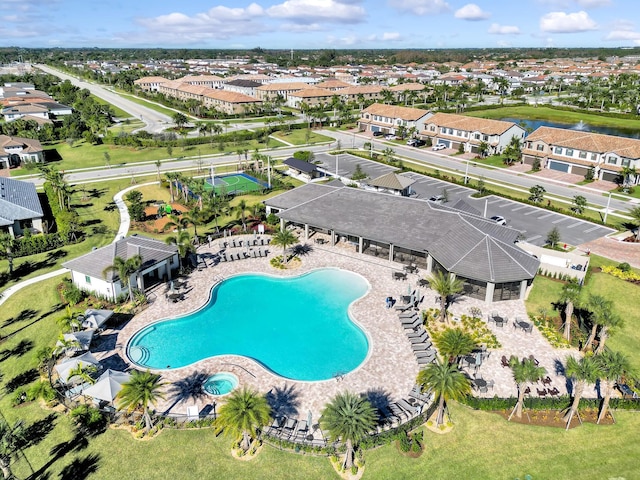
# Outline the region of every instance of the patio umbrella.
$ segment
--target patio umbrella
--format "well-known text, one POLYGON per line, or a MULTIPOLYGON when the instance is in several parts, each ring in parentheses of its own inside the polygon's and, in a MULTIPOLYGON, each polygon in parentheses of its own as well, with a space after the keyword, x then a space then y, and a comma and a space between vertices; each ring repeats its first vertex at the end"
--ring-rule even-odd
POLYGON ((131 375, 129 373, 110 369, 107 369, 102 373, 98 379, 98 381, 102 380, 105 378, 111 378, 117 381, 122 384, 127 383, 130 379, 131 375))
POLYGON ((94 329, 101 328, 102 325, 115 313, 111 310, 87 309, 84 314, 84 319, 82 322, 82 328, 94 329))
MULTIPOLYGON (((127 382, 122 382, 118 380, 118 377, 114 376, 106 376, 103 374, 97 382, 93 385, 84 390, 83 394, 99 400, 103 400, 112 403, 118 393, 122 388, 122 384, 127 382)), ((125 372, 117 372, 121 374, 125 372)))
POLYGON ((79 366, 84 367, 90 365, 98 366, 99 362, 90 352, 84 354, 67 360, 59 364, 54 367, 63 383, 68 383, 70 377, 70 373, 79 366))
POLYGON ((313 428, 312 427, 312 411, 310 410, 308 410, 307 423, 309 429, 313 428))
MULTIPOLYGON (((92 340, 93 336, 95 330, 91 329, 91 330, 69 333, 63 335, 65 341, 74 341, 78 343, 78 346, 72 346, 65 349, 67 353, 71 352, 71 353, 75 352, 84 351, 88 350, 92 340)), ((64 345, 59 339, 56 346, 62 346, 64 345)))

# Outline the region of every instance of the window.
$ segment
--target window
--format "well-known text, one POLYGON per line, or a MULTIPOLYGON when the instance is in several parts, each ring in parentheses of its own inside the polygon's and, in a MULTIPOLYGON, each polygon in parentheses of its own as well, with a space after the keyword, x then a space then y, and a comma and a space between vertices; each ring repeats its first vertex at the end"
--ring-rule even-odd
POLYGON ((579 158, 584 159, 586 159, 587 155, 587 153, 583 151, 580 151, 579 154, 579 158))
POLYGON ((448 131, 449 134, 452 135, 453 135, 453 129, 449 128, 448 131))
POLYGON ((474 136, 475 139, 478 140, 480 139, 480 134, 478 133, 477 132, 474 136))
POLYGON ((596 161, 597 159, 597 153, 592 153, 591 155, 591 159, 592 161, 596 161))
POLYGON ((565 156, 573 156, 573 149, 567 149, 565 154, 567 155, 565 156))
POLYGON ((610 164, 617 164, 617 157, 613 156, 608 156, 607 159, 607 163, 610 164))
POLYGON ((554 153, 555 152, 557 154, 562 154, 563 152, 563 148, 561 147, 555 147, 554 153))
POLYGON ((484 140, 482 141, 488 141, 488 135, 483 135, 482 139, 484 140))
POLYGON ((544 144, 538 144, 536 148, 539 151, 543 151, 544 149, 544 144))
POLYGON ((629 167, 630 163, 630 160, 628 159, 622 159, 622 161, 621 165, 624 167, 629 167))
POLYGON ((91 277, 87 275, 85 277, 85 283, 90 284, 91 284, 91 277))

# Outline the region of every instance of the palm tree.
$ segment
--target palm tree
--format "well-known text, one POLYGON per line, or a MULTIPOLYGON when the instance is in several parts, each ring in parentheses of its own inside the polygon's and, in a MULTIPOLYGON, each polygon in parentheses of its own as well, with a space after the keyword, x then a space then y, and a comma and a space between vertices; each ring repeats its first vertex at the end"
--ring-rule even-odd
POLYGON ((283 254, 282 263, 288 263, 288 259, 286 253, 287 248, 297 242, 298 240, 294 233, 287 229, 283 228, 272 236, 271 244, 277 246, 283 246, 283 254))
POLYGON ((590 317, 591 325, 591 331, 581 351, 587 351, 591 346, 596 336, 598 326, 603 324, 604 319, 613 306, 613 302, 599 295, 589 295, 588 306, 591 313, 590 317))
POLYGON ((624 323, 623 319, 611 309, 603 311, 598 323, 600 324, 599 339, 598 347, 597 347, 594 354, 599 354, 604 353, 605 343, 610 334, 611 330, 622 327, 624 323))
POLYGON ((13 244, 13 238, 8 233, 0 234, 0 249, 4 251, 8 260, 9 274, 11 277, 13 274, 13 250, 12 252, 13 244))
POLYGON ((599 364, 601 376, 600 378, 604 393, 602 406, 596 423, 600 423, 603 418, 605 417, 609 407, 609 402, 616 383, 620 381, 621 377, 631 372, 631 366, 628 359, 624 354, 608 350, 595 357, 599 364))
POLYGON ((156 166, 157 172, 157 177, 159 183, 161 180, 160 174, 160 170, 162 163, 163 162, 159 159, 155 161, 154 164, 156 166))
POLYGON ((64 334, 65 333, 78 330, 81 326, 81 322, 78 318, 78 313, 71 310, 70 305, 67 305, 65 311, 65 315, 61 316, 56 319, 56 322, 60 327, 64 334))
POLYGON ((517 385, 518 393, 518 399, 513 411, 509 417, 509 421, 515 412, 516 418, 521 418, 524 404, 524 398, 525 384, 528 382, 533 383, 541 379, 546 373, 546 368, 536 366, 535 360, 530 358, 524 358, 521 363, 514 355, 509 361, 509 365, 512 371, 513 377, 517 385))
POLYGON ((126 260, 120 257, 114 257, 114 263, 103 270, 103 275, 106 279, 108 273, 116 272, 123 288, 128 288, 129 292, 129 300, 133 303, 133 288, 130 288, 130 279, 132 275, 136 274, 142 265, 143 259, 141 255, 137 254, 126 260))
POLYGON ((18 457, 20 453, 20 445, 24 440, 23 436, 24 428, 23 424, 21 420, 16 421, 12 427, 3 416, 0 420, 0 469, 5 479, 11 479, 15 478, 11 469, 11 463, 13 459, 18 457))
POLYGON ((191 253, 195 253, 196 249, 191 240, 191 236, 187 230, 179 230, 175 236, 170 236, 165 239, 165 243, 169 245, 176 245, 178 249, 178 253, 181 260, 181 266, 183 263, 187 256, 191 253))
POLYGON ((90 364, 78 364, 75 368, 69 371, 68 379, 71 379, 73 377, 77 377, 82 380, 83 383, 87 383, 94 384, 96 380, 92 377, 97 371, 97 366, 90 364))
POLYGON ((463 283, 446 272, 439 271, 434 274, 430 280, 430 286, 440 297, 440 321, 445 323, 447 316, 447 308, 451 296, 461 291, 463 287, 463 283))
POLYGON ((631 208, 628 212, 629 216, 631 216, 633 220, 633 222, 636 226, 636 242, 640 242, 640 206, 638 206, 631 208))
POLYGON ((339 439, 345 444, 346 450, 343 465, 343 469, 350 470, 353 464, 355 449, 359 443, 374 429, 378 419, 377 413, 369 401, 355 394, 347 392, 337 394, 324 408, 319 421, 322 429, 327 432, 332 441, 339 439))
POLYGON ((458 328, 447 328, 440 333, 434 340, 439 352, 448 362, 450 364, 456 363, 460 357, 470 354, 477 346, 477 344, 472 335, 458 328))
POLYGON ((579 301, 581 290, 581 285, 576 280, 572 280, 562 286, 561 295, 561 300, 565 305, 564 314, 565 312, 564 337, 567 341, 570 341, 570 336, 571 322, 575 304, 579 301))
POLYGON ((134 370, 128 382, 123 384, 122 388, 116 397, 119 410, 125 410, 130 413, 140 408, 142 409, 145 422, 145 429, 148 433, 152 426, 152 421, 149 412, 149 405, 155 406, 158 400, 165 398, 160 391, 165 384, 160 382, 160 375, 150 373, 148 370, 145 372, 134 370))
POLYGON ((450 400, 458 400, 469 394, 471 390, 469 379, 458 369, 457 365, 444 363, 439 362, 430 364, 424 369, 420 371, 417 377, 417 383, 422 385, 422 390, 432 390, 435 396, 439 399, 436 422, 436 426, 444 425, 446 402, 450 400))
POLYGON ((78 340, 74 338, 65 338, 61 332, 56 342, 56 346, 52 353, 56 356, 62 354, 70 354, 81 346, 78 340))
POLYGON ((256 392, 245 387, 240 390, 236 390, 231 393, 226 402, 220 409, 215 424, 226 433, 239 437, 241 436, 240 448, 245 452, 249 450, 252 437, 257 437, 257 431, 269 423, 271 413, 271 409, 264 395, 260 395, 256 392))
POLYGON ((571 378, 574 382, 573 395, 573 402, 564 417, 568 429, 573 417, 577 412, 580 401, 587 383, 594 384, 601 375, 600 367, 599 363, 591 356, 584 357, 578 360, 571 356, 568 357, 565 370, 567 378, 571 378))
POLYGON ((231 209, 236 212, 236 217, 241 219, 242 227, 243 227, 243 231, 246 231, 246 219, 245 214, 248 209, 248 206, 246 200, 242 199, 240 199, 240 200, 236 206, 231 209))

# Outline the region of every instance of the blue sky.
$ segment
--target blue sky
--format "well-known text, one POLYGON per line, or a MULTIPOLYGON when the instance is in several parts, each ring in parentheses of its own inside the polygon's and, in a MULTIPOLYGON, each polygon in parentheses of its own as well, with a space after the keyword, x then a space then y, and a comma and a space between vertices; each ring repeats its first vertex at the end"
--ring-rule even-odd
POLYGON ((336 48, 437 48, 496 47, 611 47, 640 45, 640 10, 633 0, 481 0, 470 2, 454 0, 259 0, 246 2, 235 0, 190 0, 184 1, 146 0, 0 0, 0 46, 47 47, 124 47, 249 48, 255 47, 297 49, 336 48))

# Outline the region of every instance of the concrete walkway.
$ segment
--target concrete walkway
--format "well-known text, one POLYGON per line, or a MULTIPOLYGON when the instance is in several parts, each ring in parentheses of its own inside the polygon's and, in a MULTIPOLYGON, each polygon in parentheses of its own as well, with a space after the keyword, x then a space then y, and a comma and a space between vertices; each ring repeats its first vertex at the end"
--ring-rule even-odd
MULTIPOLYGON (((158 182, 150 182, 144 184, 134 185, 123 190, 115 194, 113 198, 120 215, 120 225, 117 233, 115 237, 114 242, 126 236, 130 227, 130 219, 127 207, 122 197, 130 191, 140 187, 156 184, 158 182)), ((67 273, 68 269, 63 268, 28 279, 18 283, 8 288, 0 293, 0 306, 9 298, 18 291, 28 286, 36 283, 45 280, 67 273)))

